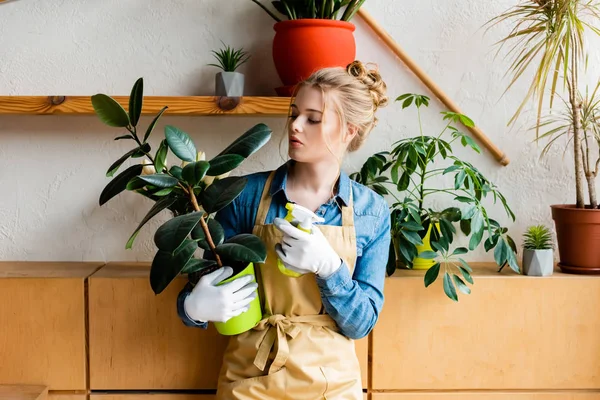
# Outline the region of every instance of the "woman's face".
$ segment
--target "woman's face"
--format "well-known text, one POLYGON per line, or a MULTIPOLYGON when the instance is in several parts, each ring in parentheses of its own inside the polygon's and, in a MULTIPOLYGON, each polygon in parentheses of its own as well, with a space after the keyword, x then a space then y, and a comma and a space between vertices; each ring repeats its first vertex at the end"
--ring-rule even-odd
POLYGON ((341 128, 340 119, 333 105, 329 104, 325 107, 322 93, 320 89, 311 87, 302 87, 298 92, 294 103, 291 107, 291 117, 288 125, 289 157, 297 162, 319 162, 327 160, 338 162, 342 157, 349 143, 348 135, 341 128))

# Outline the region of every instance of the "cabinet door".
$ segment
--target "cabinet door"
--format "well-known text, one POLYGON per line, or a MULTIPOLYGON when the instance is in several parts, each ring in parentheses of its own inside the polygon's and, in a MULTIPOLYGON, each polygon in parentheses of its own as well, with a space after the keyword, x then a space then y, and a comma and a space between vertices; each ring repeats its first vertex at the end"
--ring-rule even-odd
POLYGON ((224 351, 228 338, 217 333, 212 326, 208 330, 184 326, 177 314, 176 307, 177 295, 186 282, 183 278, 177 278, 162 294, 154 295, 149 284, 149 266, 145 264, 109 264, 89 278, 89 300, 90 386, 92 390, 141 390, 164 389, 215 389, 224 351))
POLYGON ((49 390, 86 390, 86 371, 85 308, 84 289, 86 277, 94 272, 102 264, 84 263, 69 263, 1 262, 0 267, 0 319, 4 327, 0 332, 0 352, 1 356, 0 377, 0 384, 20 384, 48 386, 49 390))

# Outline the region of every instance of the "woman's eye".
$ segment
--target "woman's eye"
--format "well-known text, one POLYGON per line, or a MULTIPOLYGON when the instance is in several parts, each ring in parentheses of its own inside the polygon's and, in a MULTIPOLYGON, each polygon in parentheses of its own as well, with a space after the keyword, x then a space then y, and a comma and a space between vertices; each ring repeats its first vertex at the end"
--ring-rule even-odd
POLYGON ((308 122, 311 124, 317 124, 321 122, 320 120, 316 120, 308 119, 308 122))
POLYGON ((295 115, 290 115, 289 118, 291 119, 295 119, 299 116, 295 115))

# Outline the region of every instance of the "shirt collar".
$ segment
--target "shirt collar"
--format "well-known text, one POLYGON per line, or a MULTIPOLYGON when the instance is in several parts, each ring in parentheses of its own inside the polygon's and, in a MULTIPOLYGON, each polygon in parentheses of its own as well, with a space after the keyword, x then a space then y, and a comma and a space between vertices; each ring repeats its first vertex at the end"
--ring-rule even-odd
MULTIPOLYGON (((270 188, 270 195, 272 196, 281 191, 285 192, 289 167, 292 165, 293 161, 292 159, 277 169, 270 188)), ((351 182, 349 176, 343 171, 341 171, 339 179, 338 192, 335 198, 342 201, 346 207, 349 203, 351 188, 351 182)))

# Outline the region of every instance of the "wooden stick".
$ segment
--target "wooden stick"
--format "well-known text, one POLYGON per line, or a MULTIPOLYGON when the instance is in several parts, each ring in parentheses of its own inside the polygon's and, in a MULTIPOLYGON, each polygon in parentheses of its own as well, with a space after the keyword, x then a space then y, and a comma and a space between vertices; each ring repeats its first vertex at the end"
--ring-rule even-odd
MULTIPOLYGON (((449 110, 458 113, 463 114, 459 108, 442 90, 405 52, 398 44, 362 6, 357 12, 367 24, 389 47, 402 61, 429 89, 449 110)), ((509 164, 509 160, 505 153, 500 150, 478 127, 466 128, 487 148, 501 165, 505 166, 509 164)))

